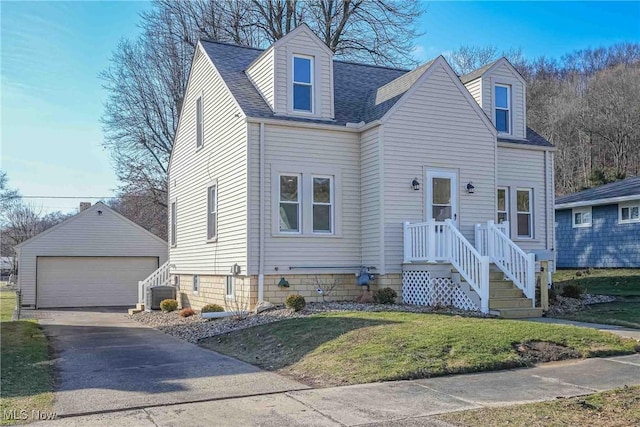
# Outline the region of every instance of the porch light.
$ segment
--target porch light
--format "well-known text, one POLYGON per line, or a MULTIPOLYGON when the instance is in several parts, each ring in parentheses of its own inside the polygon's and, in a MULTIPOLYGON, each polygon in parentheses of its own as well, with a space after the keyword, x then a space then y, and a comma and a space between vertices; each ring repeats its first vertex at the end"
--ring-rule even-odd
POLYGON ((420 190, 420 183, 417 178, 414 178, 411 184, 412 188, 417 191, 420 190))
POLYGON ((474 185, 473 184, 471 180, 467 185, 466 187, 467 193, 472 194, 474 193, 475 189, 474 185))

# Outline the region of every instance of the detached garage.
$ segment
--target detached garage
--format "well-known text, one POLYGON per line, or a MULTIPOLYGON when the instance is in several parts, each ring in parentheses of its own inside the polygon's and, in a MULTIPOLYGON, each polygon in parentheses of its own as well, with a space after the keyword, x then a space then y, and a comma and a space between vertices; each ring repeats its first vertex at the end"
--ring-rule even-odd
POLYGON ((168 248, 166 242, 101 203, 97 203, 58 225, 24 242, 16 247, 18 255, 18 286, 21 292, 23 306, 42 308, 116 306, 133 306, 137 301, 137 285, 167 260, 168 248))

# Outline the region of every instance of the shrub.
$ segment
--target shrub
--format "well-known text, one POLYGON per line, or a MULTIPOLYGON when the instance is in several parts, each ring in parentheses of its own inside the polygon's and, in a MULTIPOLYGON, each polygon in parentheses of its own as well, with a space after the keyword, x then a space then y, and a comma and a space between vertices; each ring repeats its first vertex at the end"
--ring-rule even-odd
POLYGON ((562 295, 563 297, 579 299, 581 295, 583 292, 583 290, 581 286, 575 283, 572 283, 565 285, 562 290, 562 295))
POLYGON ((223 312, 225 311, 223 307, 217 304, 208 304, 203 307, 202 307, 201 311, 202 313, 215 312, 223 312))
POLYGON ((178 308, 178 304, 177 300, 173 299, 166 299, 161 301, 160 306, 161 310, 165 312, 170 312, 174 311, 178 308))
POLYGON ((386 288, 379 289, 374 292, 374 302, 378 304, 394 304, 397 297, 396 291, 388 287, 384 287, 386 288))
POLYGON ((189 317, 194 315, 195 313, 195 311, 191 308, 184 308, 179 313, 181 317, 189 317))
POLYGON ((297 312, 301 310, 306 306, 306 302, 305 298, 301 295, 297 294, 291 294, 287 296, 285 303, 287 307, 297 312))

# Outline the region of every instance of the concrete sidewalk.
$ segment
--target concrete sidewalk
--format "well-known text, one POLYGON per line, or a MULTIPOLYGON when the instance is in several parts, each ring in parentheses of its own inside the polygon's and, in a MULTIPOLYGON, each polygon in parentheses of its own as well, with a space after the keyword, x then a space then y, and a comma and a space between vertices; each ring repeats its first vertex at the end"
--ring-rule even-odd
POLYGON ((640 354, 625 356, 551 363, 532 368, 414 380, 297 391, 258 396, 215 400, 204 402, 151 407, 143 409, 67 418, 44 422, 41 426, 108 426, 117 425, 140 426, 209 426, 213 425, 240 426, 420 426, 444 427, 449 425, 431 417, 437 414, 484 407, 509 405, 583 395, 630 385, 640 385, 640 354))
POLYGON ((603 332, 608 332, 624 338, 631 338, 640 341, 640 329, 636 329, 613 325, 602 324, 582 322, 563 319, 555 318, 542 317, 538 318, 522 319, 524 320, 542 323, 555 324, 570 325, 595 329, 599 330, 603 332))

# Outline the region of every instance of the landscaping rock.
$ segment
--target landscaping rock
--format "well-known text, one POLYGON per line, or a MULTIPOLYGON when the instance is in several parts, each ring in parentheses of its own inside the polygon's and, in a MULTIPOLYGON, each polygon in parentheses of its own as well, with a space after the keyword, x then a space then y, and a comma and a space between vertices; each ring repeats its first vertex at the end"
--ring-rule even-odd
POLYGON ((267 311, 272 310, 276 308, 276 305, 268 301, 260 301, 256 306, 255 311, 254 309, 255 314, 258 314, 267 311))

